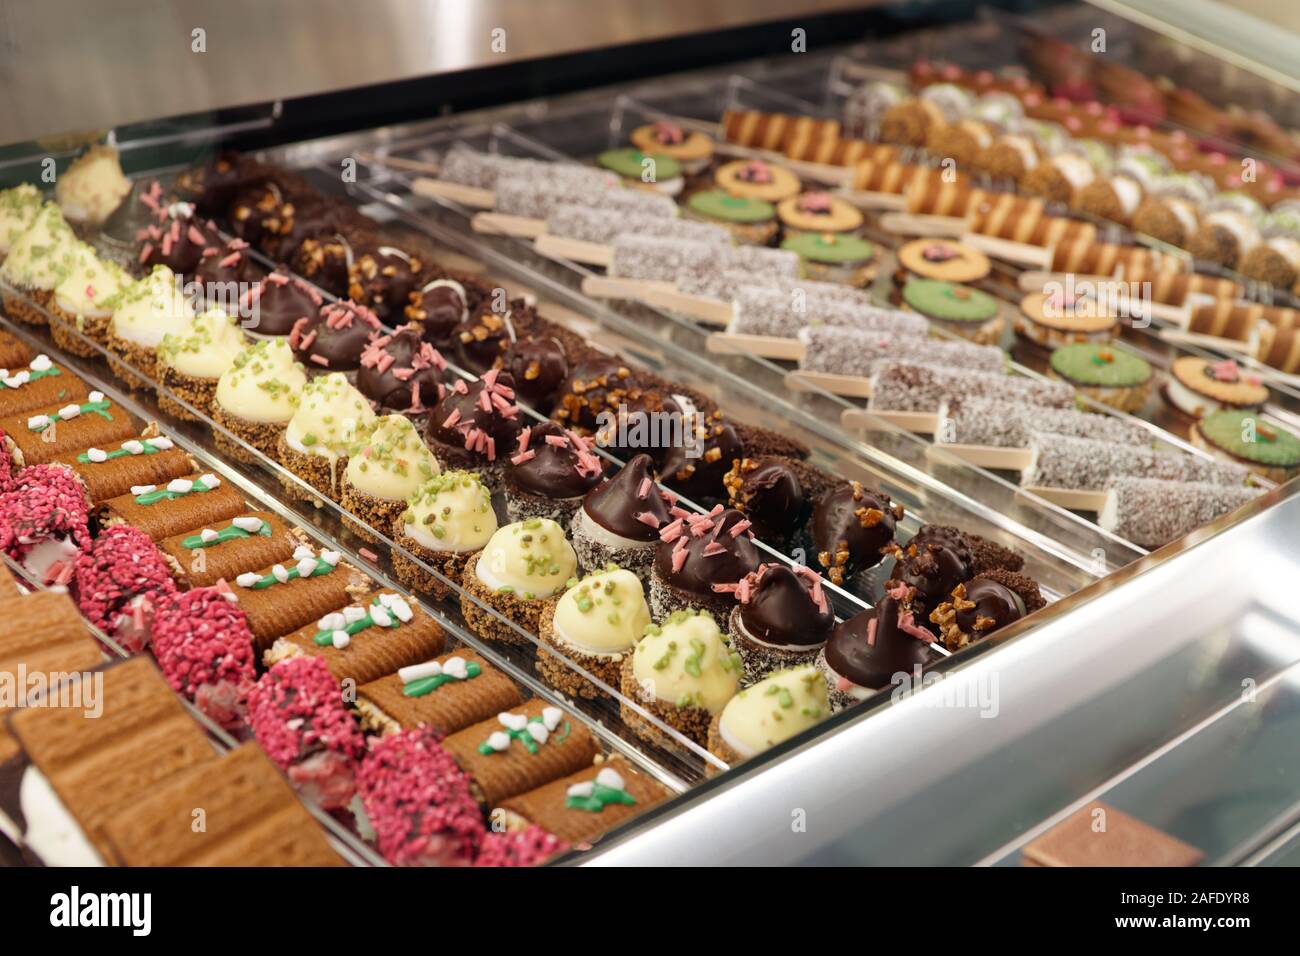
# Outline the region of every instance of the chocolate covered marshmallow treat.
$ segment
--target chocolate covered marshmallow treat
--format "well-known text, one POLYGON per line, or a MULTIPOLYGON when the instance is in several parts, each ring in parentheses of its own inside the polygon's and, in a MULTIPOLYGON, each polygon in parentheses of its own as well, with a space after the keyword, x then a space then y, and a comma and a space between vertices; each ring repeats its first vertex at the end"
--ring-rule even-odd
POLYGON ((675 610, 690 608, 708 611, 725 623, 736 602, 733 585, 758 568, 761 562, 750 529, 750 522, 738 511, 717 506, 709 514, 693 514, 674 508, 674 521, 662 529, 650 577, 650 602, 654 617, 662 620, 675 610))
POLYGON ((728 622, 728 633, 731 645, 740 655, 744 668, 742 683, 746 686, 756 683, 773 671, 812 662, 832 631, 835 617, 819 575, 807 567, 766 564, 738 582, 734 591, 738 604, 732 609, 728 622))
POLYGON ((517 521, 532 517, 545 517, 567 526, 581 506, 584 497, 603 477, 602 460, 593 453, 591 440, 552 421, 547 421, 522 428, 516 447, 505 468, 504 483, 507 511, 511 519, 517 521))
POLYGON ((575 513, 570 528, 573 544, 581 569, 590 572, 603 568, 612 563, 635 574, 647 585, 661 529, 671 521, 670 510, 674 506, 676 496, 660 489, 656 483, 652 459, 644 452, 632 458, 609 479, 590 490, 575 513))

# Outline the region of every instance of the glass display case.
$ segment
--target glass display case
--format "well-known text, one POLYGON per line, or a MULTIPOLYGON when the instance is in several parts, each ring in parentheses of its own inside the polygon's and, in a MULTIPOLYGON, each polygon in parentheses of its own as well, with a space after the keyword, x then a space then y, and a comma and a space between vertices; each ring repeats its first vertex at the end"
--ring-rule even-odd
MULTIPOLYGON (((871 259, 852 308, 898 316, 907 271, 899 250, 912 239, 981 239, 962 217, 914 213, 909 194, 858 189, 857 167, 810 158, 793 139, 757 144, 727 124, 740 114, 836 124, 836 140, 880 146, 879 115, 860 112, 866 89, 925 89, 934 71, 950 86, 990 70, 1011 91, 1020 79, 1110 109, 1118 89, 1107 70, 1158 69, 1163 100, 1182 109, 1149 116, 1136 95, 1114 107, 1125 123, 1219 155, 1259 160, 1287 195, 1300 184, 1300 115, 1286 77, 1225 53, 1217 68, 1234 81, 1213 89, 1205 81, 1216 51, 1157 35, 1112 5, 1051 4, 1022 16, 983 11, 950 26, 896 30, 858 42, 548 96, 437 117, 409 109, 400 121, 334 131, 306 138, 280 136, 283 97, 431 72, 412 48, 384 75, 310 76, 271 95, 203 89, 211 113, 149 122, 138 110, 106 135, 126 170, 131 195, 101 228, 79 230, 100 256, 137 271, 158 196, 183 196, 186 180, 233 144, 293 183, 296 195, 364 219, 379 245, 474 280, 683 403, 706 402, 758 447, 776 447, 834 488, 857 482, 897 505, 895 539, 904 546, 923 528, 958 529, 964 542, 1010 554, 1043 599, 985 638, 950 643, 929 634, 922 666, 744 761, 728 761, 700 734, 689 734, 624 685, 545 648, 555 646, 402 541, 392 525, 376 525, 234 431, 210 405, 195 403, 78 326, 52 335, 49 302, 0 280, 7 306, 0 330, 57 362, 140 424, 155 421, 198 465, 367 575, 371 588, 402 595, 446 632, 445 650, 477 654, 516 685, 519 701, 558 710, 590 737, 602 760, 618 759, 662 789, 661 801, 549 861, 563 865, 850 864, 1023 865, 1025 847, 1098 800, 1197 849, 1204 865, 1281 864, 1296 860, 1300 804, 1295 723, 1300 691, 1300 618, 1285 598, 1299 568, 1300 488, 1289 470, 1251 474, 1252 500, 1185 523, 1169 543, 1129 537, 1114 519, 1111 487, 1034 484, 1042 439, 990 450, 1021 455, 977 454, 944 428, 961 401, 920 410, 926 424, 879 405, 877 374, 832 378, 804 367, 808 335, 748 337, 737 332, 738 299, 695 293, 672 281, 632 282, 615 268, 622 232, 603 242, 555 243, 551 219, 503 214, 493 192, 442 177, 455 153, 533 161, 543 184, 572 163, 595 170, 647 127, 706 137, 718 162, 789 167, 812 192, 858 208, 871 259), (1214 101, 1211 130, 1194 126, 1193 95, 1214 101), (1100 27, 1114 56, 1099 66, 1085 39, 1100 27), (433 586, 412 589, 398 568, 415 566, 433 586), (1043 50, 1073 51, 1054 71, 1043 50)), ((1264 431, 1300 428, 1300 373, 1248 340, 1192 333, 1193 303, 1118 324, 1113 343, 1139 356, 1160 383, 1186 358, 1249 378, 1267 397, 1251 404, 1264 431)), ((987 242, 989 268, 968 285, 997 306, 997 374, 1027 390, 1063 388, 1049 352, 1012 331, 1057 252, 1055 243, 1012 250, 987 242)), ((1225 467, 1196 429, 1156 388, 1122 411, 1082 389, 1064 401, 1165 464, 1177 457, 1183 479, 1225 467)), ((788 535, 754 537, 762 563, 812 571, 841 623, 894 600, 904 550, 840 581, 817 550, 811 502, 788 535)), ((1232 285, 1242 306, 1292 311, 1295 290, 1199 259, 1126 223, 1059 206, 1050 217, 1087 226, 1093 241, 1134 247, 1232 285)), ((0 185, 56 183, 81 143, 41 140, 0 149, 0 185)), ((328 812, 307 789, 300 796, 347 864, 388 863, 365 813, 328 812)), ((439 396, 483 385, 451 345, 438 359, 439 396)), ((694 500, 661 475, 681 522, 708 522, 727 494, 694 500)), ((939 172, 943 152, 894 142, 890 162, 939 172)), ((187 701, 220 753, 251 735, 247 728, 222 729, 187 701)), ((527 431, 555 416, 555 405, 519 399, 517 414, 527 431)), ((932 321, 919 348, 961 346, 964 333, 932 321)), ((983 197, 1023 196, 984 170, 968 177, 983 197)), ((6 562, 28 590, 65 586, 10 558, 6 562)), ((347 297, 333 295, 295 260, 289 272, 327 306, 347 297)), ((232 246, 265 273, 283 265, 256 243, 232 246)), ((597 464, 611 476, 627 463, 628 452, 596 445, 597 464)), ((691 31, 721 30, 733 22, 700 13, 691 31)), ((219 218, 212 239, 228 245, 238 222, 219 218)), ((129 653, 87 624, 112 657, 129 653)), ((500 490, 492 500, 501 525, 511 518, 500 490)), ((198 88, 187 80, 174 101, 190 103, 198 88)), ((686 197, 702 189, 699 172, 687 176, 686 197)), ((806 4, 810 17, 845 5, 806 4)), ((423 432, 430 410, 411 412, 423 432)))

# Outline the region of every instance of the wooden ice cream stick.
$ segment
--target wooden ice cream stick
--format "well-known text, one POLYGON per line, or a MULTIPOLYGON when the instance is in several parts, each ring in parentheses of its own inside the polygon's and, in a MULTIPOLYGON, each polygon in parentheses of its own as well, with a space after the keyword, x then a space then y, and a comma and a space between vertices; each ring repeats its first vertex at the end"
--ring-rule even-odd
POLYGON ((957 238, 962 236, 966 229, 966 221, 962 218, 943 216, 937 216, 899 212, 890 212, 880 217, 880 226, 886 230, 897 234, 927 237, 940 237, 957 238))
POLYGON ((706 341, 706 351, 715 354, 745 354, 766 358, 790 361, 798 361, 803 358, 805 347, 798 339, 794 339, 771 336, 719 332, 709 334, 706 341))
POLYGON ((845 397, 862 398, 871 398, 870 380, 864 377, 822 372, 796 370, 786 374, 784 378, 785 385, 793 391, 805 391, 821 390, 845 397))
POLYGON ((1080 490, 1042 486, 1022 486, 1018 492, 1039 497, 1070 510, 1098 512, 1105 506, 1106 491, 1080 490))
POLYGON ((926 452, 928 458, 939 459, 938 452, 945 452, 978 467, 1005 470, 1024 471, 1032 462, 1032 451, 1027 448, 1004 447, 941 442, 937 441, 926 452))
POLYGON ((473 208, 490 209, 495 207, 496 200, 494 191, 466 185, 423 177, 417 177, 411 184, 412 191, 419 195, 430 198, 451 200, 473 208))
POLYGON ((405 171, 420 173, 430 176, 436 176, 440 170, 440 165, 431 161, 417 160, 396 156, 382 155, 370 152, 357 152, 357 158, 371 165, 378 165, 405 171))
POLYGON ((660 308, 690 316, 706 324, 724 327, 731 322, 734 312, 731 303, 716 299, 679 292, 675 289, 649 289, 643 297, 644 303, 653 307, 660 308))
POLYGON ((1041 292, 1050 284, 1058 284, 1065 285, 1072 274, 1075 282, 1083 281, 1100 283, 1109 281, 1116 282, 1122 281, 1112 276, 1107 276, 1034 270, 1026 270, 1019 275, 1017 281, 1018 287, 1021 291, 1029 293, 1041 292))
POLYGON ((1045 268, 1051 262, 1051 252, 1048 248, 980 234, 968 232, 961 236, 961 242, 978 249, 991 257, 1016 264, 1039 269, 1045 268))
POLYGON ((841 414, 840 424, 847 428, 856 428, 873 429, 882 420, 903 429, 923 434, 934 434, 938 427, 939 412, 917 411, 897 411, 853 408, 844 410, 841 414))
MULTIPOLYGON (((611 245, 545 234, 545 223, 537 221, 543 231, 534 234, 534 246, 539 253, 551 258, 568 260, 608 268, 612 262, 613 252, 611 245)), ((524 233, 513 233, 520 236, 524 233)))
POLYGON ((904 209, 906 204, 906 197, 902 194, 872 191, 856 190, 844 188, 834 191, 836 196, 856 207, 863 210, 893 210, 900 211, 904 209))
POLYGON ((1252 341, 1244 341, 1207 335, 1201 333, 1191 332, 1183 328, 1162 328, 1157 333, 1160 338, 1166 341, 1177 344, 1192 344, 1236 354, 1247 355, 1252 352, 1252 341))
POLYGON ((645 301, 647 294, 653 291, 676 292, 675 286, 671 283, 653 280, 641 280, 602 276, 588 276, 583 278, 581 288, 584 294, 597 298, 630 299, 645 301))
POLYGON ((492 212, 475 213, 470 223, 474 231, 485 234, 504 235, 526 238, 535 238, 543 235, 546 231, 545 221, 539 219, 492 212))

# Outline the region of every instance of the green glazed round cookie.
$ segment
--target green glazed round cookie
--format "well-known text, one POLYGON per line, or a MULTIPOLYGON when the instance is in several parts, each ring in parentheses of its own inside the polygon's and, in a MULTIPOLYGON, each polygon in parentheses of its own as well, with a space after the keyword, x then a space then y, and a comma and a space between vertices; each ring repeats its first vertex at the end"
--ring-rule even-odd
POLYGON ((998 303, 992 296, 972 287, 940 280, 917 279, 908 282, 903 288, 902 297, 907 304, 920 313, 939 320, 955 322, 986 322, 998 314, 998 303))
POLYGON ((597 161, 599 165, 612 171, 624 178, 638 180, 642 179, 644 169, 643 162, 648 158, 654 161, 654 182, 666 182, 682 175, 681 165, 677 160, 662 154, 648 155, 634 148, 620 148, 606 151, 600 154, 597 161))
POLYGON ((1147 361, 1130 351, 1101 343, 1084 342, 1066 345, 1056 349, 1051 355, 1050 362, 1052 369, 1063 378, 1080 385, 1123 388, 1140 385, 1151 379, 1152 369, 1147 361))
POLYGON ((802 258, 815 262, 838 264, 853 263, 869 260, 875 253, 874 245, 857 237, 832 234, 806 233, 789 238, 782 242, 781 248, 798 253, 802 258))
POLYGON ((733 196, 723 190, 708 190, 696 193, 689 198, 687 205, 693 211, 703 216, 725 222, 746 223, 758 223, 770 221, 776 217, 775 207, 766 201, 744 197, 733 196))
POLYGON ((1259 420, 1256 414, 1250 411, 1228 409, 1213 413, 1200 420, 1197 427, 1208 442, 1235 457, 1270 467, 1289 468, 1300 466, 1300 438, 1269 423, 1259 420))

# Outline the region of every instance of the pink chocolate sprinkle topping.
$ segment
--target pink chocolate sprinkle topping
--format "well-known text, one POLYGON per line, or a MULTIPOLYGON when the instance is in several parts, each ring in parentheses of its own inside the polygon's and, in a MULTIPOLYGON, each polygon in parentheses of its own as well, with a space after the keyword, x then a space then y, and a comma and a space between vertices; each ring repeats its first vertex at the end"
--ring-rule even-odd
POLYGON ((160 601, 153 623, 152 649, 164 676, 175 691, 197 704, 204 713, 224 726, 233 726, 241 722, 247 696, 256 678, 252 637, 244 611, 226 597, 227 587, 213 586, 170 595, 160 601))
POLYGON ((250 690, 248 700, 248 722, 259 743, 276 764, 285 770, 321 751, 331 752, 346 758, 347 765, 360 758, 365 748, 364 741, 355 721, 344 706, 341 688, 321 657, 299 656, 275 663, 250 690))
POLYGON ((470 864, 478 854, 486 835, 480 811, 470 791, 469 779, 442 745, 439 736, 426 728, 413 728, 382 738, 362 760, 356 776, 357 790, 376 834, 379 850, 390 863, 397 866, 470 864))
POLYGON ((158 549, 147 535, 134 527, 122 525, 107 528, 76 558, 75 567, 77 601, 82 612, 91 622, 111 636, 116 632, 119 616, 132 607, 145 611, 136 599, 143 598, 154 608, 163 599, 175 593, 175 583, 158 549))

